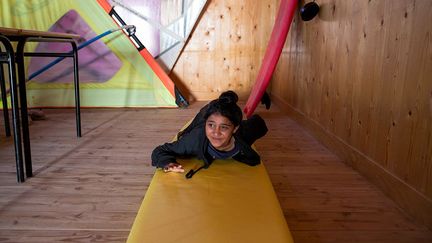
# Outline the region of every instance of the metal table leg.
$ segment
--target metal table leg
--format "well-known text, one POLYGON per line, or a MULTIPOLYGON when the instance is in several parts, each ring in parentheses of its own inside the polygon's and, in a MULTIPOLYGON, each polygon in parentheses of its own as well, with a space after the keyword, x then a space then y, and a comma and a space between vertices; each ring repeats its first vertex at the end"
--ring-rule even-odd
POLYGON ((5 127, 5 133, 7 137, 10 137, 11 135, 10 125, 8 108, 6 90, 6 82, 4 78, 4 74, 3 65, 0 64, 0 85, 2 102, 3 108, 3 112, 5 127))
POLYGON ((24 173, 22 152, 21 137, 21 132, 19 115, 18 96, 17 85, 16 80, 15 60, 13 48, 9 40, 5 36, 0 35, 0 42, 5 46, 6 50, 7 60, 9 71, 9 76, 11 95, 12 116, 13 124, 14 137, 15 155, 16 160, 17 180, 19 182, 24 182, 25 180, 24 173))
POLYGON ((23 41, 19 41, 17 47, 16 58, 16 62, 18 70, 18 79, 19 93, 21 113, 23 139, 24 157, 26 176, 31 177, 33 176, 31 152, 30 141, 29 129, 28 114, 27 100, 26 87, 25 75, 24 62, 24 50, 25 40, 23 41))
POLYGON ((81 125, 80 106, 80 101, 79 82, 78 63, 78 50, 75 42, 71 42, 72 47, 73 51, 72 50, 73 55, 74 71, 74 79, 75 97, 75 101, 76 121, 76 125, 77 137, 81 137, 81 125))

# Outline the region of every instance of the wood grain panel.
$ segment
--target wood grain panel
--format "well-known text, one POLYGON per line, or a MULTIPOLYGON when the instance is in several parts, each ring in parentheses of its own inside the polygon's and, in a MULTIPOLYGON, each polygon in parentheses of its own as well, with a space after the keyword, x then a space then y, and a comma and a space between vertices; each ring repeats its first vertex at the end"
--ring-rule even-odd
POLYGON ((275 75, 271 92, 291 112, 298 112, 298 117, 319 133, 319 137, 331 135, 331 139, 341 140, 338 147, 332 140, 322 138, 334 149, 347 151, 338 151, 347 162, 362 171, 409 212, 432 228, 432 219, 430 211, 432 207, 432 102, 432 54, 431 50, 432 16, 432 1, 380 0, 356 1, 328 0, 319 2, 321 8, 319 16, 310 22, 303 22, 297 18, 293 24, 275 75), (396 190, 401 185, 400 192, 396 190))
POLYGON ((242 100, 246 100, 249 94, 259 69, 271 32, 279 2, 271 0, 259 1, 247 1, 220 0, 216 1, 209 1, 204 13, 184 50, 170 75, 190 99, 207 100, 216 98, 219 93, 228 89, 236 90, 242 100))

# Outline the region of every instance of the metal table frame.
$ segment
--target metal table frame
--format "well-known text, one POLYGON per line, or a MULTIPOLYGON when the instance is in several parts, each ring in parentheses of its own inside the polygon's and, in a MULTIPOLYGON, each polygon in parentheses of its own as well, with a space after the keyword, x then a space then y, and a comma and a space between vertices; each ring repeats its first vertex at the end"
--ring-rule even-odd
MULTIPOLYGON (((0 27, 0 40, 6 48, 7 63, 9 64, 9 70, 12 106, 12 111, 14 123, 13 127, 15 140, 15 149, 17 169, 17 179, 19 183, 25 181, 21 142, 21 128, 22 130, 22 143, 24 151, 25 173, 28 178, 33 176, 30 141, 27 105, 25 66, 24 57, 69 57, 73 58, 74 74, 75 103, 76 121, 76 129, 77 137, 81 137, 80 97, 79 88, 78 57, 77 46, 75 40, 80 37, 78 35, 61 33, 37 31, 6 28, 0 27), (47 42, 70 43, 73 51, 67 52, 25 52, 24 48, 27 42, 47 42), (14 59, 14 54, 11 42, 18 42, 14 59), (17 78, 15 75, 14 63, 17 63, 17 78), (19 111, 18 102, 20 106, 21 118, 21 124, 18 113, 19 111), (19 103, 17 96, 17 82, 19 93, 19 103)), ((5 127, 9 126, 7 122, 5 120, 5 127)))

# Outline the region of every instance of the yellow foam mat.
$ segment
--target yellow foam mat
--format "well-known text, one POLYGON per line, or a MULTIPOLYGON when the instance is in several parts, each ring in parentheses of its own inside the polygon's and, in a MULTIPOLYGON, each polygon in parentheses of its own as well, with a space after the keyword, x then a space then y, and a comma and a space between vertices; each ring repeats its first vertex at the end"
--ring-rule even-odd
POLYGON ((152 243, 186 242, 191 243, 226 243, 255 242, 259 243, 268 242, 274 243, 283 242, 293 242, 292 238, 272 185, 263 164, 253 167, 231 160, 215 160, 209 169, 203 169, 196 173, 191 180, 186 179, 184 175, 192 168, 197 168, 203 163, 196 160, 178 160, 186 168, 186 173, 165 173, 158 169, 151 182, 133 225, 127 242, 152 243))

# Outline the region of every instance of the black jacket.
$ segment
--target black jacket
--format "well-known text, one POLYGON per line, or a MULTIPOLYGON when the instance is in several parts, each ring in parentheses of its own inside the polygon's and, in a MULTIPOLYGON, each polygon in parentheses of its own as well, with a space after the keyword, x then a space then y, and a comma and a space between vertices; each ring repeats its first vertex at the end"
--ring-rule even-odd
MULTIPOLYGON (((152 165, 157 167, 162 168, 172 162, 176 162, 176 157, 183 156, 194 156, 203 161, 206 169, 210 165, 213 160, 213 158, 208 155, 207 150, 209 141, 205 134, 205 124, 199 116, 199 114, 184 131, 188 131, 180 134, 178 140, 170 143, 166 143, 155 148, 152 154, 152 165)), ((252 166, 260 163, 260 157, 256 151, 251 146, 257 139, 265 135, 267 131, 266 125, 263 119, 256 114, 247 120, 242 121, 239 128, 235 134, 234 134, 236 146, 238 147, 240 152, 233 157, 235 160, 252 166)))

